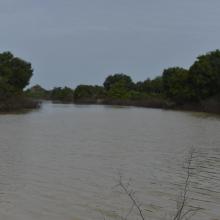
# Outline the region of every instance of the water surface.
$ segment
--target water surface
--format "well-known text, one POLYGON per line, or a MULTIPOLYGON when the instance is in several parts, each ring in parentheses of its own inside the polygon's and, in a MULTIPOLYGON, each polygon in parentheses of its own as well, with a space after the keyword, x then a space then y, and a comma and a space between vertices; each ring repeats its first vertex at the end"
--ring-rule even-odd
POLYGON ((129 199, 115 186, 120 172, 126 182, 129 178, 131 186, 136 192, 136 197, 142 203, 142 207, 147 210, 144 214, 150 219, 169 219, 175 210, 178 196, 181 191, 185 176, 185 172, 182 167, 190 148, 194 147, 195 153, 193 164, 196 168, 196 174, 192 179, 187 206, 204 208, 192 219, 205 220, 220 219, 220 118, 210 115, 196 113, 168 111, 142 108, 128 107, 68 105, 45 103, 41 110, 31 112, 26 114, 0 115, 0 219, 5 220, 70 220, 93 219, 114 219, 125 215, 130 207, 129 199))

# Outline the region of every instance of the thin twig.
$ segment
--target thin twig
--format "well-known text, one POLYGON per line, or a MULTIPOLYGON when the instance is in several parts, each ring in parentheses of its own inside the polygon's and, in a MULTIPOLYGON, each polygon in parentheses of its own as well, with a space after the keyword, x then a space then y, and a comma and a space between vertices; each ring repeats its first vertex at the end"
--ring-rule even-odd
POLYGON ((191 166, 193 158, 194 150, 192 149, 189 155, 189 157, 187 161, 187 167, 186 165, 187 174, 185 182, 183 191, 183 195, 181 197, 180 204, 176 214, 173 219, 174 220, 181 220, 188 214, 191 212, 193 212, 193 210, 190 210, 186 211, 183 215, 183 211, 186 205, 188 189, 189 187, 191 175, 192 175, 190 171, 191 171, 192 167, 191 166))
POLYGON ((122 181, 121 175, 119 179, 119 184, 118 184, 123 190, 130 199, 132 202, 134 207, 137 209, 142 220, 145 220, 145 218, 142 211, 141 207, 136 200, 133 195, 133 192, 128 190, 128 189, 122 181))

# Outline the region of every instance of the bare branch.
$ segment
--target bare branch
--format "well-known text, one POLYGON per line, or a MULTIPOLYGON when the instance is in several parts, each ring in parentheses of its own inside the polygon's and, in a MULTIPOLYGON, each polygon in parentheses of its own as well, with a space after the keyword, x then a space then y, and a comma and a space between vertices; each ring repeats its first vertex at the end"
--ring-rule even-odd
POLYGON ((134 206, 133 202, 132 205, 125 218, 123 219, 126 220, 127 220, 131 213, 132 213, 134 206))
POLYGON ((187 215, 191 213, 195 213, 200 210, 200 208, 194 209, 190 209, 184 212, 184 209, 186 205, 187 200, 187 196, 189 189, 190 182, 191 182, 192 173, 191 171, 195 168, 192 168, 192 164, 194 157, 194 153, 195 153, 194 149, 191 149, 189 156, 187 160, 185 170, 186 168, 186 179, 184 184, 184 188, 181 196, 179 201, 177 203, 177 211, 173 219, 174 220, 183 220, 187 215))
MULTIPOLYGON (((125 185, 122 180, 122 179, 121 175, 119 179, 119 183, 118 185, 122 188, 125 193, 130 199, 132 201, 133 207, 135 207, 137 209, 142 220, 145 220, 145 217, 144 217, 142 209, 140 204, 138 204, 138 203, 134 196, 134 192, 133 191, 129 191, 129 190, 125 185)), ((129 214, 130 216, 130 213, 129 214)))
POLYGON ((194 208, 188 210, 182 215, 181 219, 185 219, 183 218, 188 216, 186 215, 193 214, 194 215, 199 211, 203 209, 198 207, 196 208, 192 209, 194 208))

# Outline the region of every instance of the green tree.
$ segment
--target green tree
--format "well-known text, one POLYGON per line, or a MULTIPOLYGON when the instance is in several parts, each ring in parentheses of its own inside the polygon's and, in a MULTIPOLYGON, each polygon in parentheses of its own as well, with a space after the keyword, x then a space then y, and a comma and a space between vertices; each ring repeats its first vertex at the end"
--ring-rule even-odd
POLYGON ((161 76, 159 76, 157 77, 152 80, 151 79, 150 90, 152 94, 161 95, 163 92, 163 81, 161 76))
POLYGON ((11 87, 16 90, 23 90, 29 83, 29 81, 33 73, 33 68, 32 70, 31 64, 19 58, 13 56, 13 54, 9 52, 5 52, 0 54, 0 83, 3 84, 8 85, 6 86, 11 87))
POLYGON ((1 101, 7 100, 8 98, 20 95, 22 94, 23 90, 29 83, 29 81, 33 73, 33 68, 32 70, 31 64, 19 58, 15 57, 12 53, 8 52, 2 52, 4 53, 0 53, 0 97, 1 101))
POLYGON ((73 97, 74 93, 72 89, 67 87, 62 88, 60 87, 55 87, 51 92, 51 99, 54 100, 58 100, 64 102, 71 102, 73 101, 73 97))
POLYGON ((104 85, 104 87, 108 92, 115 84, 120 85, 120 87, 126 90, 130 90, 134 88, 134 84, 130 76, 126 75, 122 73, 118 74, 111 75, 106 78, 103 85, 104 85))
POLYGON ((151 83, 151 79, 148 78, 148 79, 142 82, 141 81, 136 83, 136 90, 140 92, 146 93, 150 93, 152 92, 151 83))
POLYGON ((104 89, 104 87, 100 86, 82 85, 78 85, 74 92, 74 100, 77 101, 87 100, 88 101, 96 101, 98 99, 103 99, 105 97, 106 93, 104 89))
POLYGON ((50 93, 49 91, 43 88, 39 85, 34 85, 36 86, 33 86, 25 91, 25 94, 29 97, 37 99, 49 99, 50 93))
POLYGON ((167 97, 171 99, 177 103, 182 103, 188 101, 190 101, 192 98, 192 92, 189 86, 188 77, 189 73, 188 70, 178 67, 172 67, 174 68, 169 68, 164 70, 163 75, 162 77, 163 81, 164 92, 167 97))
POLYGON ((201 100, 211 96, 215 95, 220 92, 220 50, 216 50, 208 53, 204 55, 198 57, 194 64, 190 67, 189 72, 189 82, 194 89, 196 98, 199 100, 201 100))
POLYGON ((108 91, 107 94, 108 98, 113 99, 119 99, 123 100, 128 99, 128 94, 130 90, 129 90, 125 87, 124 86, 123 82, 119 81, 119 82, 114 83, 108 91))

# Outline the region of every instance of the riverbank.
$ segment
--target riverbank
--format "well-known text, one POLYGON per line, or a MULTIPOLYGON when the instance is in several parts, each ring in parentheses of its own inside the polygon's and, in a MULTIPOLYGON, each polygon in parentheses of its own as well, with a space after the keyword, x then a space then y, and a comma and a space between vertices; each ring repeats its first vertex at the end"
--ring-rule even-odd
POLYGON ((89 99, 84 99, 82 100, 76 100, 75 99, 74 104, 91 104, 110 105, 127 106, 145 107, 148 108, 172 108, 170 107, 174 104, 173 103, 163 100, 156 99, 146 100, 124 100, 116 99, 118 100, 108 99, 99 99, 95 100, 89 99))
POLYGON ((0 113, 7 113, 21 111, 29 110, 34 109, 40 108, 40 101, 37 101, 30 98, 25 97, 27 96, 18 95, 20 96, 15 96, 2 100, 0 100, 0 113))
POLYGON ((220 102, 219 97, 213 97, 200 102, 194 103, 177 104, 165 99, 159 99, 139 100, 120 100, 96 99, 98 100, 91 99, 87 99, 79 100, 72 102, 75 104, 86 104, 107 105, 111 105, 126 106, 143 107, 148 108, 165 109, 183 111, 188 111, 203 112, 216 114, 220 114, 220 102))

